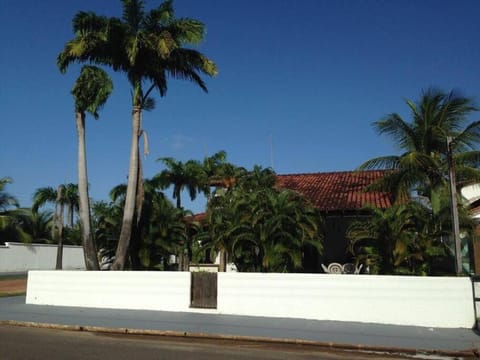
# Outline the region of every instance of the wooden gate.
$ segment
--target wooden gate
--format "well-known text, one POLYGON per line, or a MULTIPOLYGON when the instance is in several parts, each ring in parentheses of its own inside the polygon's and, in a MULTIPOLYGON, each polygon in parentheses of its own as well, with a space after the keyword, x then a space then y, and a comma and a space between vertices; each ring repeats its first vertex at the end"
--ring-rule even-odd
POLYGON ((190 307, 195 308, 208 308, 217 309, 217 273, 205 272, 191 272, 191 302, 190 307))

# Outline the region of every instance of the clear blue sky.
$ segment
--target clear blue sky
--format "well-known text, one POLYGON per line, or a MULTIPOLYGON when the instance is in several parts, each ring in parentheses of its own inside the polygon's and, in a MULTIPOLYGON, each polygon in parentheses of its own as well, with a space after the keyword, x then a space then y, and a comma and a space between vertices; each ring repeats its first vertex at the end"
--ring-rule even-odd
MULTIPOLYGON (((377 137, 370 123, 394 111, 408 118, 404 98, 417 99, 422 89, 434 86, 445 90, 458 89, 464 94, 480 101, 480 0, 408 0, 401 1, 347 0, 175 0, 176 17, 191 17, 203 21, 207 27, 206 41, 198 48, 218 64, 219 76, 207 81, 210 93, 206 94, 192 84, 171 80, 166 98, 157 98, 157 109, 144 115, 144 128, 149 136, 150 154, 144 161, 145 177, 151 177, 162 169, 156 158, 169 156, 181 160, 200 159, 219 150, 227 150, 229 162, 250 168, 255 164, 272 167, 279 174, 351 170, 372 157, 396 153, 388 138, 377 137)), ((84 10, 110 16, 121 16, 121 3, 116 0, 0 0, 0 102, 1 118, 0 177, 9 176, 15 181, 6 190, 18 198, 22 206, 29 206, 35 188, 77 181, 76 164, 76 137, 71 89, 81 67, 73 65, 65 76, 57 70, 55 61, 65 42, 72 38, 71 19, 77 11, 84 10)), ((130 143, 130 91, 124 74, 112 74, 116 89, 97 120, 87 119, 87 147, 91 195, 95 200, 107 199, 111 187, 126 181, 130 143)), ((203 210, 201 201, 185 205, 196 211, 203 210)), ((147 6, 156 6, 160 1, 148 0, 147 6)))

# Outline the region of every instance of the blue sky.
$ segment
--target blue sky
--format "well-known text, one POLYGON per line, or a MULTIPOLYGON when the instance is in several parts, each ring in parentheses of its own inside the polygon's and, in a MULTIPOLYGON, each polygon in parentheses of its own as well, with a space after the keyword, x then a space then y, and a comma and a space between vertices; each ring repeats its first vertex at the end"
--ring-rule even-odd
MULTIPOLYGON (((176 17, 191 17, 203 21, 207 28, 206 40, 198 48, 217 63, 220 73, 215 79, 207 79, 208 95, 190 83, 171 80, 166 98, 156 97, 157 106, 154 111, 144 114, 144 127, 149 137, 150 155, 143 159, 145 176, 150 177, 163 169, 156 159, 169 156, 180 160, 199 159, 225 149, 231 162, 249 168, 256 164, 266 167, 271 166, 279 174, 351 170, 372 157, 397 153, 388 138, 379 138, 370 124, 391 112, 397 112, 408 118, 404 98, 417 99, 422 90, 432 86, 447 90, 456 89, 479 102, 480 88, 479 0, 408 0, 400 1, 344 0, 175 0, 176 17)), ((1 0, 0 5, 0 100, 1 118, 0 177, 10 176, 15 182, 6 189, 18 198, 22 206, 29 206, 35 188, 77 181, 76 164, 77 155, 73 102, 70 91, 81 67, 73 65, 65 76, 58 72, 55 61, 65 42, 72 37, 71 20, 77 11, 84 10, 110 16, 121 16, 121 6, 118 0, 21 0, 1 0)), ((87 119, 88 166, 92 197, 97 200, 107 199, 110 188, 126 181, 130 143, 130 91, 125 75, 112 73, 115 88, 98 121, 87 119)), ((193 211, 202 211, 204 201, 184 204, 193 211)), ((146 6, 156 6, 160 1, 148 0, 146 6)))

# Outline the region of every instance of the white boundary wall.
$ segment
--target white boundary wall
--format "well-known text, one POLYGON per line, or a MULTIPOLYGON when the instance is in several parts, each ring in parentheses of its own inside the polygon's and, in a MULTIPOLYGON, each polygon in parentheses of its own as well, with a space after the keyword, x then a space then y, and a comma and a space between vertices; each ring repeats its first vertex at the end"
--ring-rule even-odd
POLYGON ((31 271, 28 278, 27 303, 32 304, 108 308, 140 309, 191 312, 203 312, 223 314, 344 321, 452 328, 473 328, 475 324, 472 284, 470 278, 436 277, 377 276, 371 275, 283 274, 238 273, 218 273, 218 297, 216 310, 190 309, 190 272, 119 272, 31 271))
POLYGON ((163 272, 103 271, 30 271, 28 275, 26 304, 30 304, 89 307, 123 309, 161 310, 170 311, 188 311, 190 303, 190 272, 163 272))
MULTIPOLYGON (((4 245, 0 245, 0 272, 25 272, 29 270, 46 270, 55 269, 57 252, 57 245, 45 244, 26 244, 20 243, 8 242, 4 245)), ((64 245, 63 250, 63 269, 85 269, 83 250, 82 246, 76 246, 64 245)))
POLYGON ((435 277, 381 276, 367 275, 299 274, 281 274, 223 273, 218 280, 219 303, 218 310, 223 313, 229 314, 282 317, 392 324, 434 327, 471 328, 475 327, 475 318, 471 280, 467 278, 435 277))

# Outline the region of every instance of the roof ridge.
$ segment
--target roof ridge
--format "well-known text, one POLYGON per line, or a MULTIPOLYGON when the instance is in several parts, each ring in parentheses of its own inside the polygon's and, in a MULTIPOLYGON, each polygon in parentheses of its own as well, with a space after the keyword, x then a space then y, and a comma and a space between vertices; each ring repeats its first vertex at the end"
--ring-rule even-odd
POLYGON ((305 175, 334 174, 343 174, 362 173, 383 172, 391 171, 392 170, 382 169, 370 169, 368 170, 352 170, 336 171, 318 172, 298 173, 278 174, 275 175, 278 176, 298 176, 305 175))

